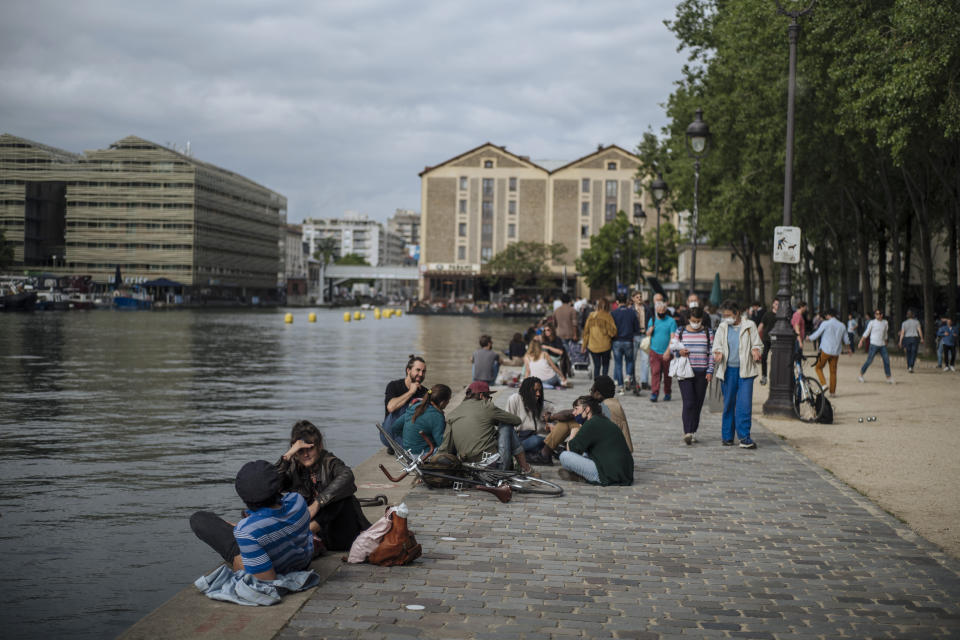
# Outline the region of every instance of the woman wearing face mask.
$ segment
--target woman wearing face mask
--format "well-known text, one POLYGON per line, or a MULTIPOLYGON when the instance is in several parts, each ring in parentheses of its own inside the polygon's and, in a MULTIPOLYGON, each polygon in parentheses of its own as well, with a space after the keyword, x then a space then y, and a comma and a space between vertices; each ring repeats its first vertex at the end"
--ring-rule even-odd
POLYGON ((677 329, 677 324, 673 317, 669 315, 666 303, 662 301, 657 301, 655 307, 655 316, 648 321, 647 330, 647 335, 651 336, 649 355, 650 365, 650 382, 651 388, 650 401, 655 403, 658 399, 662 378, 664 391, 663 400, 668 402, 671 398, 671 387, 672 381, 668 371, 668 365, 670 357, 669 348, 671 338, 677 329))
POLYGON ((755 324, 750 320, 742 317, 739 306, 735 301, 727 300, 721 305, 722 321, 717 328, 713 344, 715 375, 722 382, 723 402, 722 425, 722 442, 724 446, 733 446, 735 430, 741 448, 756 449, 756 444, 751 440, 753 382, 759 371, 762 349, 762 342, 755 324))
POLYGON ((695 377, 678 380, 682 399, 683 440, 688 446, 697 441, 696 435, 699 425, 701 412, 708 384, 712 378, 714 364, 711 352, 713 333, 703 324, 704 312, 702 307, 696 306, 690 308, 688 323, 679 329, 673 339, 682 347, 673 351, 673 357, 688 357, 695 377))

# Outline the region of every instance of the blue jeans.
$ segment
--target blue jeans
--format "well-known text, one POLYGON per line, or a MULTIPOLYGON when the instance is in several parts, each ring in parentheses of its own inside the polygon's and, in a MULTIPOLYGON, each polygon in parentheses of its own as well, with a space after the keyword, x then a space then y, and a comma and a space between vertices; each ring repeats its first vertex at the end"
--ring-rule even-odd
POLYGON ((513 467, 513 457, 525 451, 513 425, 503 423, 498 426, 499 435, 498 440, 498 451, 500 455, 500 468, 504 470, 509 470, 513 467))
POLYGON ((865 373, 870 366, 876 354, 879 352, 883 361, 884 371, 887 378, 891 377, 891 373, 889 357, 886 345, 879 345, 879 346, 871 344, 869 348, 868 356, 860 371, 861 376, 865 373))
POLYGON ((587 457, 569 451, 565 451, 560 454, 560 463, 562 467, 585 478, 587 481, 595 484, 599 484, 599 474, 595 463, 587 457))
MULTIPOLYGON (((406 408, 401 411, 389 414, 385 417, 382 423, 383 429, 389 433, 398 444, 402 445, 403 437, 404 415, 406 408)), ((378 431, 379 437, 382 444, 390 449, 395 446, 385 438, 383 434, 378 431)))
POLYGON ((904 337, 903 344, 906 354, 907 366, 912 369, 917 358, 919 344, 919 337, 904 337))
POLYGON ((593 370, 592 375, 594 379, 599 376, 608 374, 610 361, 610 350, 598 353, 588 350, 592 360, 593 366, 593 370))
POLYGON ((750 437, 752 422, 752 397, 754 378, 741 378, 739 374, 739 367, 727 367, 722 384, 723 401, 722 424, 722 439, 726 441, 734 440, 734 430, 741 441, 750 437))
POLYGON ((495 361, 492 366, 493 380, 483 380, 476 377, 476 366, 475 362, 472 366, 472 380, 474 381, 481 380, 491 385, 495 384, 499 373, 500 367, 500 361, 495 361))
POLYGON ((612 343, 613 373, 614 382, 619 386, 624 386, 624 380, 623 369, 625 364, 626 376, 632 379, 634 375, 634 359, 633 344, 632 340, 628 341, 622 340, 617 340, 612 343))
POLYGON ((534 434, 522 440, 521 445, 526 453, 539 453, 541 450, 545 441, 545 437, 540 435, 534 434))
POLYGON ((649 358, 648 354, 639 348, 644 336, 639 335, 634 337, 633 342, 635 357, 636 382, 649 384, 649 358))

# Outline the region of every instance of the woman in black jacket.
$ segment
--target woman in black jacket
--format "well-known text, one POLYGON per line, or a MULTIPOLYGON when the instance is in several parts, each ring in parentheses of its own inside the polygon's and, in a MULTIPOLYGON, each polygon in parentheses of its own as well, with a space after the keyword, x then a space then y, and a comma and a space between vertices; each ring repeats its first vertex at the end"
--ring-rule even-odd
POLYGON ((355 495, 357 490, 352 469, 323 447, 323 439, 318 427, 303 419, 293 426, 290 438, 291 446, 276 464, 282 480, 282 491, 296 491, 304 497, 308 504, 319 503, 319 510, 310 524, 311 531, 331 550, 348 550, 359 533, 370 526, 355 495))

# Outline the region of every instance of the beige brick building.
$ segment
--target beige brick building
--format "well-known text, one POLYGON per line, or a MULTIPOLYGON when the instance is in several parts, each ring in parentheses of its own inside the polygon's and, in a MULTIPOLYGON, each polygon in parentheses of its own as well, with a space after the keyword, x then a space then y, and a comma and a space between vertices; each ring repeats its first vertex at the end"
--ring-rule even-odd
POLYGON ((558 282, 565 265, 571 282, 575 277, 574 261, 590 244, 590 238, 621 209, 631 218, 640 209, 653 210, 649 194, 635 178, 641 159, 617 146, 600 146, 595 152, 552 169, 489 142, 421 172, 421 299, 486 298, 486 285, 480 276, 482 265, 513 242, 563 243, 568 249, 563 259, 550 266, 558 282))

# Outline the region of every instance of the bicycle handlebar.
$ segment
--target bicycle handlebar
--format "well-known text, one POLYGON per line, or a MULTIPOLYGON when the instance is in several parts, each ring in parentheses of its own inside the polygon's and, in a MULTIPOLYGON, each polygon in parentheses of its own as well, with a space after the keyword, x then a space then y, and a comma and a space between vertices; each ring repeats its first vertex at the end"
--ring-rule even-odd
POLYGON ((425 456, 421 459, 425 460, 429 459, 433 454, 435 450, 434 444, 429 436, 423 431, 418 431, 419 434, 429 446, 429 450, 425 456))

